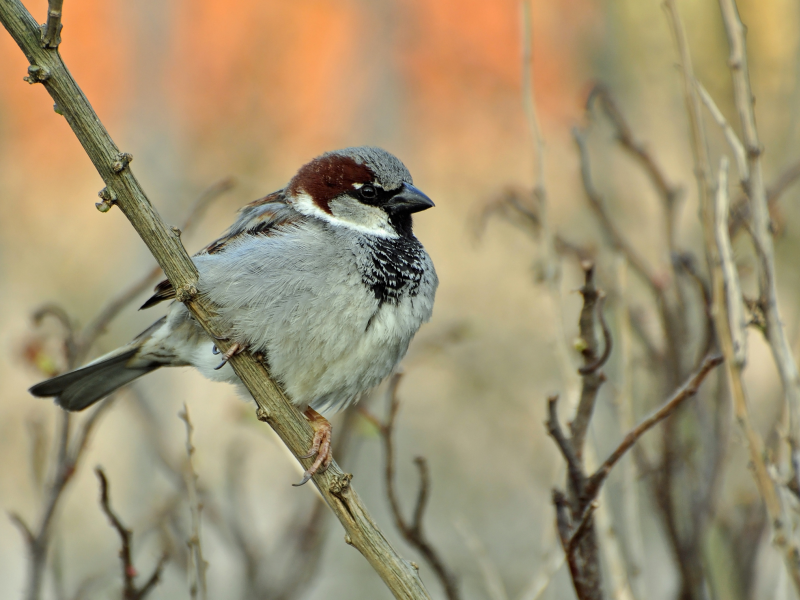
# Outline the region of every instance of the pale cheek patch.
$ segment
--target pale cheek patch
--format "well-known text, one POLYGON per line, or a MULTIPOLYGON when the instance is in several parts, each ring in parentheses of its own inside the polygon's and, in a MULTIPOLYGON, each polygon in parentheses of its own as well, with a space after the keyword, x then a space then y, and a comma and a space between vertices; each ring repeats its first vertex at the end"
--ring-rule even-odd
POLYGON ((378 207, 367 206, 348 196, 342 196, 331 201, 329 205, 332 214, 326 213, 314 202, 310 195, 304 192, 294 195, 292 202, 295 209, 303 214, 321 219, 334 225, 346 227, 365 234, 388 238, 394 238, 399 237, 391 226, 386 212, 378 207))

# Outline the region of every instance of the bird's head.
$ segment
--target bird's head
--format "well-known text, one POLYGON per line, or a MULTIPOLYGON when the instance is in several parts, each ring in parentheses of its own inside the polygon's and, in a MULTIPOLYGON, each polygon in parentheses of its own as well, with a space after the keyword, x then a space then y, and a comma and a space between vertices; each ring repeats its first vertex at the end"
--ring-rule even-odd
POLYGON ((411 236, 411 214, 434 206, 433 202, 413 185, 411 175, 401 161, 391 154, 379 148, 363 146, 344 149, 326 153, 300 168, 287 187, 287 197, 298 212, 322 219, 335 225, 346 227, 365 233, 384 237, 411 236))

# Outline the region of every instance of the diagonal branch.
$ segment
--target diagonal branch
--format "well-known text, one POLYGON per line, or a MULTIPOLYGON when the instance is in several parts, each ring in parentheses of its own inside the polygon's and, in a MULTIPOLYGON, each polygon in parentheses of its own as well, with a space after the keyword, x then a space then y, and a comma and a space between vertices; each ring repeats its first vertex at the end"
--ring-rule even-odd
POLYGON ((636 159, 641 165, 659 194, 666 212, 668 241, 671 253, 676 251, 676 210, 678 201, 682 194, 682 189, 669 183, 664 173, 646 147, 634 137, 633 133, 611 94, 608 88, 602 84, 598 84, 591 92, 587 101, 587 111, 594 101, 599 102, 604 112, 615 128, 618 141, 623 149, 636 159))
MULTIPOLYGON (((800 160, 786 168, 766 191, 767 202, 771 213, 776 209, 777 203, 783 193, 800 179, 800 160)), ((730 224, 730 236, 732 237, 738 232, 740 228, 751 220, 751 209, 749 199, 745 196, 741 196, 733 205, 731 209, 730 224)))
MULTIPOLYGON (((19 0, 0 0, 0 21, 30 61, 28 81, 43 84, 76 135, 106 185, 103 195, 107 206, 118 205, 152 253, 176 291, 178 299, 184 303, 205 331, 217 339, 222 332, 214 331, 211 321, 215 308, 197 293, 198 273, 176 233, 165 224, 153 207, 130 169, 131 154, 120 152, 56 51, 41 48, 39 26, 19 0)), ((393 549, 377 527, 350 483, 351 478, 333 462, 328 470, 315 476, 314 481, 323 496, 346 530, 349 540, 365 557, 397 598, 429 598, 416 570, 393 549)), ((232 358, 231 365, 258 405, 257 415, 271 426, 296 457, 303 456, 311 445, 313 433, 311 427, 296 407, 292 405, 270 377, 266 367, 247 351, 232 358)), ((230 342, 220 339, 217 344, 221 352, 229 350, 230 342)), ((311 459, 298 459, 307 469, 311 459)))
POLYGON ((663 292, 651 268, 636 250, 630 245, 614 222, 610 218, 606 209, 604 200, 595 187, 592 179, 588 148, 584 133, 579 128, 573 127, 572 134, 579 151, 581 170, 581 176, 585 192, 590 206, 596 215, 606 237, 613 248, 624 254, 635 272, 643 279, 659 298, 663 297, 663 292))
POLYGON ((597 495, 602 484, 614 466, 631 447, 648 431, 657 424, 669 416, 687 399, 695 395, 708 373, 723 362, 723 358, 719 356, 710 356, 705 359, 699 370, 690 377, 673 395, 664 405, 630 431, 619 445, 596 471, 588 479, 584 488, 584 503, 591 502, 597 495))

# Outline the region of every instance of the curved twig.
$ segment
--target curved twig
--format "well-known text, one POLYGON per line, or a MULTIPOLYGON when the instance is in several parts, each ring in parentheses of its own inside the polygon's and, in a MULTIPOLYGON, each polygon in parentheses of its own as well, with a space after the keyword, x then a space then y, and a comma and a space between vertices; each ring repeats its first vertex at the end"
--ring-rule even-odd
MULTIPOLYGON (((406 541, 417 549, 432 568, 443 587, 448 600, 459 600, 460 596, 456 577, 445 565, 438 552, 427 538, 423 529, 423 517, 429 495, 430 481, 426 460, 417 456, 414 461, 418 468, 420 480, 416 503, 411 522, 407 521, 401 510, 395 486, 394 434, 396 417, 400 406, 397 392, 403 373, 396 373, 391 377, 387 393, 390 402, 387 420, 384 424, 371 415, 367 417, 377 425, 383 439, 385 459, 385 478, 388 501, 398 529, 406 541)), ((361 414, 368 414, 364 409, 361 414)))
POLYGON ((132 531, 128 530, 110 506, 109 485, 106 476, 102 468, 96 467, 95 472, 99 480, 101 496, 100 501, 102 509, 121 539, 121 548, 119 554, 122 565, 123 587, 123 600, 143 600, 159 581, 168 558, 167 554, 163 553, 153 572, 142 588, 137 588, 135 581, 137 573, 132 561, 132 531))

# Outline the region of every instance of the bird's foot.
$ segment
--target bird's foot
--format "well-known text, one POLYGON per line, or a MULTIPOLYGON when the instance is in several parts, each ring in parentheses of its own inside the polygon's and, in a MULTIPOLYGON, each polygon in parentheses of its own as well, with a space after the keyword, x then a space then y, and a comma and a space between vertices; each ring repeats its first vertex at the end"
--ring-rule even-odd
POLYGON ((329 466, 333 459, 331 447, 332 431, 331 424, 321 415, 309 407, 303 412, 314 430, 314 437, 310 451, 307 455, 299 456, 299 458, 309 458, 316 456, 314 463, 305 472, 301 482, 293 485, 297 487, 301 486, 308 482, 316 473, 324 472, 329 466))
MULTIPOLYGON (((213 369, 218 370, 222 368, 232 357, 240 353, 246 349, 246 346, 235 341, 226 352, 222 356, 222 360, 220 364, 213 369)), ((215 344, 212 349, 213 354, 219 354, 220 352, 215 344)))

